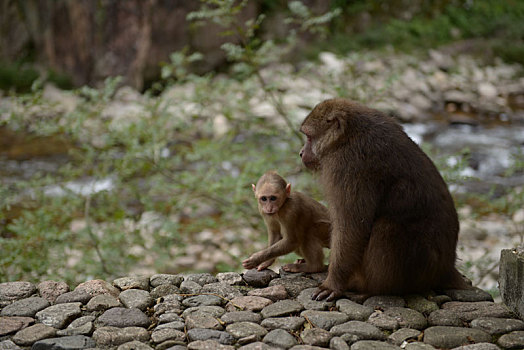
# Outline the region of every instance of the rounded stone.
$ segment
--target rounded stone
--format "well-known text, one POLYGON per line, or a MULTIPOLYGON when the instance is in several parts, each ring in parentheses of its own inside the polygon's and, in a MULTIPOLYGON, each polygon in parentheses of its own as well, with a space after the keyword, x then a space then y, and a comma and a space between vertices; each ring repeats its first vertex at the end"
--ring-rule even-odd
POLYGON ((131 289, 138 289, 142 290, 149 291, 149 278, 147 277, 123 277, 114 280, 113 285, 123 291, 131 289))
POLYGON ((280 329, 275 329, 266 334, 263 339, 264 343, 282 348, 287 349, 297 344, 296 339, 290 334, 284 330, 280 329))
POLYGON ((123 328, 115 327, 107 326, 109 327, 103 327, 96 329, 93 334, 93 338, 96 342, 98 346, 117 346, 134 340, 144 342, 149 340, 150 336, 146 329, 141 327, 127 327, 123 328))
POLYGON ((36 292, 36 288, 35 285, 29 282, 5 282, 0 284, 0 304, 30 297, 30 296, 36 292))
POLYGON ((94 297, 90 299, 86 306, 87 306, 87 310, 91 312, 96 311, 104 311, 111 308, 121 306, 121 305, 118 300, 114 297, 110 295, 106 294, 102 294, 94 297))
POLYGON ((77 302, 74 303, 56 304, 40 311, 36 314, 36 318, 43 324, 56 328, 60 329, 65 327, 70 322, 81 314, 81 303, 77 302))
POLYGON ((109 326, 122 328, 127 327, 143 327, 147 328, 151 323, 149 319, 141 310, 134 308, 130 309, 119 307, 115 307, 104 312, 98 319, 99 323, 104 326, 109 326))
POLYGON ((73 336, 67 336, 63 337, 40 340, 33 344, 31 350, 68 350, 85 349, 92 348, 96 347, 96 343, 93 339, 86 336, 80 335, 73 336))
POLYGON ((250 311, 232 311, 234 312, 229 312, 224 314, 221 318, 221 319, 226 325, 228 324, 240 322, 247 322, 260 323, 262 319, 261 315, 257 313, 250 311))
POLYGON ((56 298, 62 294, 69 292, 70 290, 69 286, 65 282, 49 281, 43 281, 36 286, 41 296, 42 297, 51 303, 55 302, 56 298))
POLYGON ((321 328, 326 330, 330 330, 334 326, 347 322, 349 320, 349 316, 344 313, 333 311, 322 311, 306 310, 301 313, 302 318, 303 317, 313 324, 313 326, 321 328))
POLYGON ((230 304, 236 308, 240 308, 242 310, 259 311, 272 304, 273 302, 270 300, 262 297, 252 296, 241 296, 230 300, 230 304))
POLYGON ((231 324, 226 327, 226 331, 232 335, 237 339, 253 335, 260 337, 267 335, 267 330, 263 327, 258 324, 251 322, 240 322, 238 323, 231 324))
POLYGON ((293 316, 288 317, 267 318, 262 321, 261 325, 269 329, 282 329, 288 331, 297 331, 301 328, 305 321, 305 318, 301 317, 293 316))
POLYGON ((264 307, 261 312, 263 318, 275 317, 286 316, 299 312, 303 310, 303 306, 298 302, 294 300, 282 300, 264 307))
POLYGON ((440 326, 434 326, 426 329, 424 333, 424 342, 439 348, 452 348, 468 344, 472 342, 491 342, 491 336, 482 330, 469 328, 440 326))
POLYGON ((163 274, 156 274, 152 276, 151 275, 150 282, 151 286, 154 288, 164 284, 170 284, 179 287, 182 282, 184 279, 181 275, 163 274))
POLYGON ((128 289, 120 293, 119 298, 123 305, 128 308, 136 308, 145 311, 149 307, 153 305, 154 301, 153 299, 147 291, 138 289, 128 289))
POLYGON ((339 311, 349 316, 350 321, 351 320, 366 321, 369 317, 375 310, 371 307, 362 305, 350 300, 346 299, 340 299, 336 301, 336 306, 338 307, 339 311))
POLYGON ((29 346, 40 340, 53 337, 56 335, 57 329, 40 323, 34 325, 23 329, 19 331, 12 337, 12 341, 18 345, 23 346, 29 346))
POLYGON ((30 317, 34 317, 38 311, 40 311, 50 306, 50 303, 46 299, 39 297, 31 297, 19 300, 18 300, 7 306, 2 309, 0 313, 1 316, 11 316, 30 317))
POLYGON ((328 346, 330 341, 333 336, 333 334, 326 330, 321 328, 309 328, 311 329, 306 329, 302 332, 300 336, 304 343, 310 345, 325 347, 328 346))

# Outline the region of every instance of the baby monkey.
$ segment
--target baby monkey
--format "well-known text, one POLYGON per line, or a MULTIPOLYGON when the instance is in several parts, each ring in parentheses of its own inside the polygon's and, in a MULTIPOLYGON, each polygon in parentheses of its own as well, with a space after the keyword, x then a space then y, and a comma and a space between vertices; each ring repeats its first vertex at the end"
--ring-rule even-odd
POLYGON ((267 171, 258 181, 256 185, 251 185, 258 203, 258 209, 263 218, 268 231, 269 244, 267 248, 253 254, 241 264, 247 269, 256 268, 261 271, 272 265, 277 257, 284 255, 293 251, 303 258, 294 263, 283 265, 283 270, 289 272, 301 272, 312 273, 326 271, 327 267, 324 263, 323 247, 330 247, 330 222, 327 208, 313 199, 297 191, 291 192, 291 185, 274 171, 267 171))

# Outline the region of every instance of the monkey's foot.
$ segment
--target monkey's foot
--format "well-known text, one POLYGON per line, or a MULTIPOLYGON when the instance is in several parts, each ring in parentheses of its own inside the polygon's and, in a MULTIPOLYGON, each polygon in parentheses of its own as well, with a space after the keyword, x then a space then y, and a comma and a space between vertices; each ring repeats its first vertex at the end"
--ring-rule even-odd
POLYGON ((295 264, 302 264, 306 263, 306 260, 304 259, 297 259, 295 262, 295 264))
POLYGON ((332 290, 321 285, 315 291, 312 296, 312 300, 316 300, 319 301, 325 299, 327 300, 325 301, 332 301, 338 298, 342 295, 342 292, 332 290))

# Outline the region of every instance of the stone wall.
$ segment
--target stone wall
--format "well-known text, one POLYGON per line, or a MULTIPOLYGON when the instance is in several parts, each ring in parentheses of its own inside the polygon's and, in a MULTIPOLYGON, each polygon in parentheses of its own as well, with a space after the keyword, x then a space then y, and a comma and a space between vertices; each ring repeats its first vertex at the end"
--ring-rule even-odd
POLYGON ((292 274, 250 270, 243 274, 234 273, 175 275, 158 274, 150 277, 122 277, 111 282, 92 280, 81 284, 72 290, 63 282, 44 281, 36 285, 28 282, 9 282, 0 284, 0 349, 77 349, 100 348, 137 349, 319 349, 323 348, 363 350, 368 349, 461 349, 465 350, 524 349, 524 323, 504 305, 495 303, 489 294, 479 289, 463 291, 451 290, 426 295, 394 296, 371 296, 349 294, 335 302, 317 301, 311 300, 311 294, 326 274, 292 274))

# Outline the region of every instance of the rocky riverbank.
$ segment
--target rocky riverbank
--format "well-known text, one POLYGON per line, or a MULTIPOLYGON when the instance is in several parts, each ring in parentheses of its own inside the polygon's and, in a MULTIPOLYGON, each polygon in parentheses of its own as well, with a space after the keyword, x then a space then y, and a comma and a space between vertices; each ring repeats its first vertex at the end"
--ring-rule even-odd
POLYGON ((36 285, 28 282, 9 282, 0 284, 0 349, 78 349, 101 348, 134 349, 296 349, 319 349, 323 348, 363 350, 370 349, 452 349, 475 350, 524 349, 524 322, 520 320, 503 304, 495 303, 489 294, 479 289, 465 291, 449 290, 428 295, 394 296, 368 296, 352 294, 333 302, 311 301, 311 293, 325 276, 324 274, 303 275, 250 270, 242 274, 235 273, 175 275, 159 274, 148 277, 122 277, 111 282, 92 280, 81 284, 72 290, 64 282, 44 281, 36 285))

